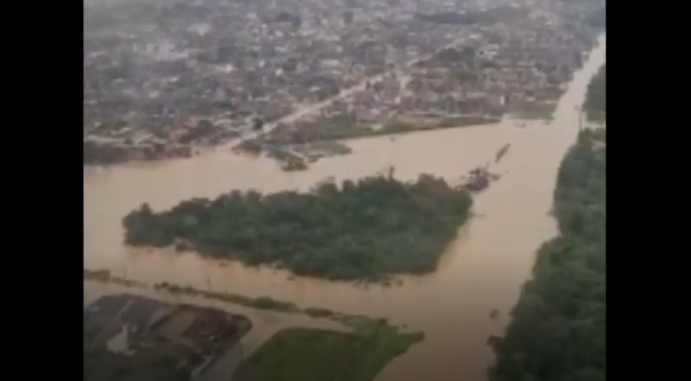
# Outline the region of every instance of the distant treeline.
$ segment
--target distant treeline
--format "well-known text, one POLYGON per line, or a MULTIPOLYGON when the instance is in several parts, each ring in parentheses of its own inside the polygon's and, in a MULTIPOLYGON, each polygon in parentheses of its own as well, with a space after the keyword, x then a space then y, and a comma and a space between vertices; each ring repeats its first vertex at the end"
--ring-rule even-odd
POLYGON ((606 64, 603 64, 596 75, 591 80, 587 88, 586 97, 584 104, 584 108, 587 112, 588 120, 599 121, 604 121, 606 118, 606 64))
POLYGON ((566 156, 561 166, 554 198, 554 209, 559 225, 560 235, 544 244, 539 251, 533 271, 534 278, 525 284, 519 300, 512 312, 512 320, 503 339, 493 340, 496 362, 490 372, 490 381, 606 381, 606 147, 602 142, 604 135, 603 130, 586 130, 580 134, 577 143, 566 156))
POLYGON ((416 182, 403 182, 393 179, 393 168, 388 176, 372 176, 356 181, 346 180, 339 185, 331 181, 321 182, 309 193, 288 191, 265 195, 255 191, 233 191, 214 199, 193 199, 184 201, 167 211, 153 212, 146 204, 128 214, 123 221, 126 231, 125 242, 131 245, 163 247, 173 245, 182 250, 190 249, 209 256, 238 260, 249 265, 271 264, 287 268, 296 274, 334 279, 380 280, 397 273, 422 273, 434 271, 445 248, 456 236, 458 228, 468 219, 472 200, 467 192, 431 175, 421 175, 416 182))

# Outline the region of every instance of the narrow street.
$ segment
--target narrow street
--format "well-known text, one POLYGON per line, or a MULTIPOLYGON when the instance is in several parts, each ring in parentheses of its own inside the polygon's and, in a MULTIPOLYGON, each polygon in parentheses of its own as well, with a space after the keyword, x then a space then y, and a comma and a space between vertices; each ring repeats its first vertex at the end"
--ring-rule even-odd
MULTIPOLYGON (((304 104, 298 105, 297 109, 292 113, 281 118, 274 122, 265 124, 262 130, 252 132, 216 148, 223 150, 235 147, 246 141, 251 140, 275 130, 281 124, 287 124, 292 123, 308 115, 312 115, 332 105, 338 101, 347 98, 357 92, 362 91, 366 88, 368 82, 375 82, 380 80, 393 71, 386 71, 383 73, 368 77, 357 84, 345 89, 341 89, 339 94, 323 101, 310 104, 304 104)), ((436 52, 446 49, 454 47, 461 43, 463 39, 458 39, 433 53, 409 61, 404 68, 397 68, 393 69, 401 83, 401 89, 404 90, 405 86, 410 80, 410 75, 406 73, 411 67, 421 61, 429 60, 436 52)))

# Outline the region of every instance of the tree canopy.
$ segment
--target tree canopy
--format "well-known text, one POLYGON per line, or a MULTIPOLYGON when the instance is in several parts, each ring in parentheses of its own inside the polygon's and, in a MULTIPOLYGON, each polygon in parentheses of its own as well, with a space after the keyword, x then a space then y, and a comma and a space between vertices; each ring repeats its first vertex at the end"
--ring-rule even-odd
POLYGON ((559 224, 560 235, 544 244, 538 252, 538 258, 533 270, 534 278, 524 285, 520 298, 512 313, 513 319, 506 331, 505 337, 493 343, 497 361, 490 372, 490 381, 606 381, 606 147, 603 143, 604 135, 601 131, 585 130, 580 135, 576 144, 567 155, 562 163, 555 192, 554 210, 559 224))
POLYGON ((195 199, 184 201, 167 211, 154 212, 145 204, 122 219, 126 230, 125 242, 131 245, 164 247, 174 244, 180 248, 190 248, 204 255, 238 260, 249 265, 272 264, 287 268, 295 274, 346 280, 380 280, 397 273, 423 273, 435 270, 440 256, 469 215, 472 199, 464 189, 451 186, 442 179, 426 174, 421 175, 416 182, 404 182, 394 179, 392 171, 388 176, 378 175, 355 181, 346 180, 339 185, 332 180, 319 183, 309 192, 286 191, 267 195, 254 191, 232 191, 213 200, 195 199))
POLYGON ((603 64, 596 75, 591 80, 588 86, 586 94, 586 99, 584 105, 589 120, 603 121, 606 117, 606 64, 603 64))

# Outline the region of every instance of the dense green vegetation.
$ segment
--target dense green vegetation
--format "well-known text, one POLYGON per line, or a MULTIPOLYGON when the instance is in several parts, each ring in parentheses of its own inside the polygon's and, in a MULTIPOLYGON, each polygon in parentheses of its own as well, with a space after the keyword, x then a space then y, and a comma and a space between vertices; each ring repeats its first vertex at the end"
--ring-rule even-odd
POLYGON ((544 244, 539 251, 537 261, 533 269, 534 277, 524 285, 520 299, 512 312, 513 319, 503 338, 493 343, 497 357, 496 364, 491 371, 491 381, 606 381, 606 153, 605 136, 602 131, 585 130, 580 135, 577 143, 569 152, 562 163, 555 192, 554 208, 561 235, 544 244))
POLYGON ((286 329, 276 334, 253 355, 242 363, 233 378, 239 381, 254 380, 295 381, 315 381, 328 380, 351 381, 371 381, 393 358, 406 352, 411 345, 423 338, 420 334, 402 334, 392 327, 381 321, 372 321, 354 326, 354 332, 349 333, 301 328, 286 329))
POLYGON ((606 64, 603 64, 596 75, 591 80, 588 86, 586 94, 586 99, 583 107, 587 114, 587 118, 589 121, 602 122, 606 122, 606 64))
POLYGON ((592 11, 587 17, 586 21, 588 25, 594 28, 599 29, 606 29, 606 5, 603 4, 602 6, 592 11))
POLYGON ((324 181, 307 193, 288 191, 267 195, 254 191, 233 191, 214 200, 194 199, 182 202, 169 210, 155 213, 146 204, 128 214, 123 221, 126 231, 126 242, 131 245, 164 247, 175 244, 179 249, 193 249, 205 255, 236 259, 250 265, 273 264, 290 269, 294 274, 338 279, 382 279, 395 273, 423 273, 435 270, 439 258, 447 244, 455 238, 458 229, 468 218, 472 200, 468 193, 460 187, 452 187, 442 179, 422 174, 416 182, 403 182, 393 179, 393 167, 388 176, 378 175, 355 181, 346 180, 339 186, 332 181, 324 181))

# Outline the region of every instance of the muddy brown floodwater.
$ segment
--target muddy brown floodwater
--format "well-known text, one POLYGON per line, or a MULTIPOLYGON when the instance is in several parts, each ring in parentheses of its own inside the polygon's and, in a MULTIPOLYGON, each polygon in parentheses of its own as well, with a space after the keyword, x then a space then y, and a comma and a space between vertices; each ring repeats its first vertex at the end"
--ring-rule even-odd
MULTIPOLYGON (((578 130, 578 112, 574 107, 582 103, 588 81, 605 60, 605 37, 601 37, 584 68, 577 73, 562 99, 552 123, 536 122, 519 129, 513 120, 496 125, 408 134, 393 141, 388 137, 352 141, 353 154, 317 162, 306 172, 282 172, 272 160, 240 157, 228 152, 219 152, 188 159, 145 164, 129 164, 106 168, 85 170, 85 267, 91 269, 108 268, 116 274, 147 282, 163 281, 253 296, 267 295, 303 306, 318 306, 348 313, 390 318, 394 324, 407 324, 411 329, 425 331, 426 338, 385 368, 376 381, 417 381, 432 378, 439 381, 480 381, 486 379, 486 370, 494 358, 486 342, 490 334, 500 334, 508 322, 507 313, 517 301, 522 283, 530 276, 536 250, 540 244, 556 234, 556 223, 549 215, 558 167, 567 149, 575 140, 578 130), (512 148, 500 163, 491 166, 493 172, 508 173, 476 198, 474 209, 479 216, 463 227, 456 242, 450 246, 436 273, 421 277, 404 277, 402 285, 388 288, 379 286, 364 287, 306 279, 288 280, 288 274, 282 271, 249 269, 237 264, 208 261, 192 254, 144 253, 123 246, 122 216, 145 201, 156 209, 170 207, 182 200, 193 197, 212 197, 235 188, 253 188, 267 193, 287 189, 306 189, 330 175, 338 179, 363 177, 388 166, 395 165, 397 178, 413 179, 423 172, 434 173, 454 182, 475 166, 493 161, 497 151, 509 142, 512 148), (502 311, 497 319, 488 318, 493 308, 502 311)), ((104 292, 103 288, 85 284, 85 293, 93 296, 104 292)))

